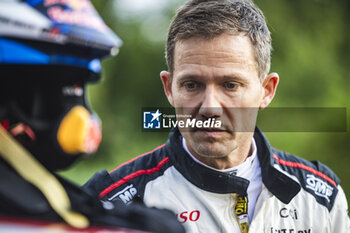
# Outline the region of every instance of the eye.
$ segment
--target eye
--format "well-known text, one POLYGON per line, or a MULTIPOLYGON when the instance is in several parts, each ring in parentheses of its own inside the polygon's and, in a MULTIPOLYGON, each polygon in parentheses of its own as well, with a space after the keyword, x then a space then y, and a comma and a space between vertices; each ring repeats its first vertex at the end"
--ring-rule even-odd
POLYGON ((186 89, 191 90, 193 90, 198 87, 198 84, 192 81, 190 82, 185 82, 184 85, 186 88, 186 89))
POLYGON ((233 90, 237 88, 238 84, 237 86, 237 83, 230 82, 226 82, 225 84, 224 82, 224 87, 229 90, 233 90))

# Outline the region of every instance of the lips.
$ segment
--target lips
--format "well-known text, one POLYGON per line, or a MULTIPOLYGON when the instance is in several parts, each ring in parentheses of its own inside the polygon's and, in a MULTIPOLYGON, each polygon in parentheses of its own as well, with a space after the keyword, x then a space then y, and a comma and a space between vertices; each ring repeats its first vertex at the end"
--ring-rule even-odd
POLYGON ((194 130, 198 131, 211 132, 228 132, 228 130, 219 128, 197 128, 194 130))
POLYGON ((227 129, 207 128, 202 128, 200 129, 196 129, 195 132, 203 136, 208 138, 212 138, 221 137, 228 133, 230 134, 230 131, 226 130, 227 129))

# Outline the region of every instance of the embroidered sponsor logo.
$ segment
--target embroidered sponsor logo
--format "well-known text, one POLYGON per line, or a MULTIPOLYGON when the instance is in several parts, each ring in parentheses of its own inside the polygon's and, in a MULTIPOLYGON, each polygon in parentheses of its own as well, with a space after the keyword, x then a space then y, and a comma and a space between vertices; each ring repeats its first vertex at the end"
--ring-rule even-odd
POLYGON ((271 227, 270 229, 270 233, 312 233, 312 230, 310 229, 302 230, 294 229, 290 228, 292 229, 283 228, 285 229, 278 229, 271 227))
POLYGON ((176 214, 176 216, 178 220, 180 223, 184 223, 188 221, 195 222, 199 220, 200 216, 200 211, 198 210, 194 210, 192 211, 186 211, 179 213, 181 214, 176 214))
POLYGON ((124 202, 126 204, 130 204, 133 200, 134 196, 137 194, 137 190, 132 184, 126 187, 122 190, 112 196, 113 197, 108 198, 108 200, 112 200, 116 198, 118 198, 124 202))
POLYGON ((311 190, 318 196, 325 198, 329 203, 330 201, 330 197, 332 196, 333 192, 333 188, 324 181, 322 179, 318 178, 311 174, 308 174, 307 176, 306 183, 306 187, 311 190))
POLYGON ((289 218, 289 217, 295 220, 298 220, 298 214, 296 209, 282 208, 281 208, 279 212, 280 217, 283 218, 289 218))
POLYGON ((235 208, 235 212, 237 216, 247 215, 248 211, 248 201, 247 197, 243 197, 239 196, 237 199, 237 202, 235 208))

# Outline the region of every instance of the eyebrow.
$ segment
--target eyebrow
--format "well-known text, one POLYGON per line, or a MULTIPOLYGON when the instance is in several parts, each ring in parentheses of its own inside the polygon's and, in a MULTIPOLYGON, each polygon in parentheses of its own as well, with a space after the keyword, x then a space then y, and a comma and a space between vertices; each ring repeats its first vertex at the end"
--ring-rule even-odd
POLYGON ((191 80, 197 80, 202 78, 198 75, 181 75, 183 76, 179 76, 181 77, 177 79, 178 82, 182 81, 191 80))
POLYGON ((247 78, 243 78, 245 77, 241 74, 237 73, 234 74, 222 76, 222 79, 225 80, 236 80, 242 82, 246 82, 247 80, 247 78))
MULTIPOLYGON (((239 73, 233 73, 233 74, 221 76, 216 76, 215 79, 219 79, 225 81, 232 80, 242 82, 246 82, 247 80, 247 78, 243 78, 245 77, 241 74, 239 73)), ((177 82, 182 82, 188 80, 202 80, 202 77, 199 75, 192 74, 186 75, 186 74, 178 78, 177 82)))

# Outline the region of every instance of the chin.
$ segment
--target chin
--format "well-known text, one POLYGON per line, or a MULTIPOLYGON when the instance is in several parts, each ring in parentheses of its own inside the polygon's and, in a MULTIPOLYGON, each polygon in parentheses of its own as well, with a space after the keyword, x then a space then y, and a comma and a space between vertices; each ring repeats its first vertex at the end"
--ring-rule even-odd
POLYGON ((202 157, 209 158, 222 158, 226 157, 229 153, 229 150, 223 148, 223 145, 216 145, 219 143, 213 143, 215 144, 209 143, 201 143, 194 148, 195 153, 202 157))

